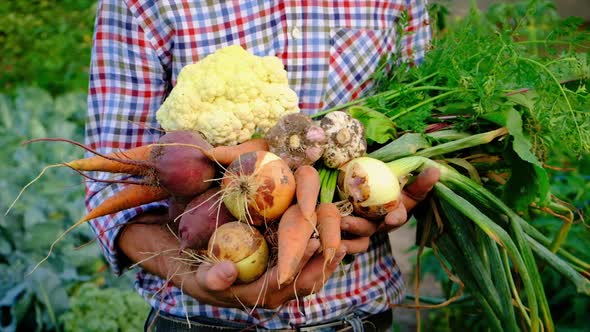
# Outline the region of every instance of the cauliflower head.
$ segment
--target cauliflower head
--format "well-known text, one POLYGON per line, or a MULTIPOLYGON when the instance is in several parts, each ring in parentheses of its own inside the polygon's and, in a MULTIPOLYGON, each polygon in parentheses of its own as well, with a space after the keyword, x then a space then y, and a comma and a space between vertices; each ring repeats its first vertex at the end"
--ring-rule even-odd
POLYGON ((233 45, 219 50, 194 64, 188 65, 181 70, 175 87, 156 113, 157 120, 165 131, 184 130, 200 131, 212 145, 235 145, 249 139, 256 133, 265 134, 283 115, 299 112, 297 95, 288 85, 286 72, 281 61, 273 56, 258 57, 248 52, 238 45, 233 45))

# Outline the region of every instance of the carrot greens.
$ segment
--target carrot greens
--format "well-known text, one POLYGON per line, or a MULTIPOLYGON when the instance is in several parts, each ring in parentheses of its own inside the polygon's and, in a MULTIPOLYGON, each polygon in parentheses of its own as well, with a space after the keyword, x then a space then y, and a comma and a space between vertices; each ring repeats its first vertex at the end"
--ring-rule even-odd
MULTIPOLYGON (((574 18, 560 19, 550 1, 531 0, 510 5, 502 4, 493 6, 485 13, 473 8, 461 21, 434 31, 435 38, 422 63, 415 65, 395 53, 384 60, 372 77, 372 84, 363 97, 321 112, 317 116, 343 109, 365 126, 369 157, 385 161, 398 177, 411 181, 414 174, 430 167, 439 168, 441 176, 425 212, 417 214, 420 242, 442 255, 477 304, 490 330, 556 331, 541 276, 541 269, 546 264, 572 282, 578 293, 589 295, 588 264, 562 246, 572 225, 579 218, 574 209, 551 192, 547 161, 552 152, 566 147, 575 157, 590 154, 590 95, 588 91, 590 80, 590 33, 574 18), (545 213, 563 224, 553 239, 539 232, 530 222, 533 213, 545 213)), ((326 191, 326 173, 322 171, 322 192, 326 191)), ((436 12, 431 12, 433 22, 442 25, 436 12)), ((399 31, 405 31, 402 17, 399 31)))

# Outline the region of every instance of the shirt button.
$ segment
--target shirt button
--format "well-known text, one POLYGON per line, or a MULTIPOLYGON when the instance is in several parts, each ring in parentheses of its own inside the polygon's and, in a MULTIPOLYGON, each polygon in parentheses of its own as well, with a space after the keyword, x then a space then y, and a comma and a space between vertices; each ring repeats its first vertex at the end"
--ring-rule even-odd
POLYGON ((301 30, 297 27, 294 27, 291 32, 291 34, 292 38, 296 39, 300 39, 302 36, 301 30))

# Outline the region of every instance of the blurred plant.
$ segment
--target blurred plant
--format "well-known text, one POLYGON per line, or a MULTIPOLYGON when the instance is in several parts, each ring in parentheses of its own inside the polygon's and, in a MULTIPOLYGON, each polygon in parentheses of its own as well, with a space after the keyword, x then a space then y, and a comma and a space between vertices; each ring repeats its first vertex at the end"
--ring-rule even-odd
POLYGON ((142 330, 149 309, 149 305, 132 290, 123 291, 112 289, 102 289, 91 283, 85 283, 73 293, 70 305, 70 310, 59 319, 63 322, 64 332, 76 332, 80 331, 93 332, 133 332, 142 330))
POLYGON ((58 327, 59 316, 68 309, 71 289, 81 282, 91 282, 110 285, 119 284, 131 289, 129 278, 114 279, 109 273, 96 245, 75 248, 95 238, 88 226, 78 228, 57 245, 50 259, 32 274, 28 275, 34 265, 47 254, 49 246, 56 237, 84 213, 83 199, 84 195, 83 185, 78 175, 67 169, 54 169, 47 172, 40 182, 34 184, 21 198, 7 216, 4 213, 21 188, 38 174, 42 167, 46 165, 83 156, 81 149, 64 144, 40 143, 23 146, 19 143, 28 139, 42 137, 63 137, 83 141, 83 124, 86 111, 86 95, 82 93, 68 93, 54 99, 45 91, 35 88, 18 88, 13 98, 0 94, 0 145, 3 149, 0 166, 0 331, 50 331, 58 327))
POLYGON ((90 0, 63 0, 59 1, 41 0, 36 1, 22 0, 13 0, 9 1, 0 1, 0 52, 0 73, 0 90, 7 91, 14 91, 15 87, 36 85, 49 91, 54 95, 69 91, 82 91, 86 89, 88 84, 88 68, 90 60, 93 26, 96 9, 96 1, 90 0))

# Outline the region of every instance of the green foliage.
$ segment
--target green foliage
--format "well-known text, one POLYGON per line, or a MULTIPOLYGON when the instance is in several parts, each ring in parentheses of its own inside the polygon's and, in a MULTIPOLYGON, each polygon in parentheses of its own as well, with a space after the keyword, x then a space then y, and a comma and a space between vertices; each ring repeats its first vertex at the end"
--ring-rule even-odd
POLYGON ((513 109, 522 114, 522 130, 534 152, 540 159, 544 159, 549 150, 563 143, 577 154, 590 153, 590 95, 587 90, 586 81, 590 76, 590 63, 588 59, 588 32, 579 29, 579 22, 573 19, 559 20, 553 6, 547 1, 533 1, 510 5, 493 7, 493 12, 487 16, 475 10, 462 20, 449 26, 437 36, 423 64, 409 69, 402 66, 386 74, 380 72, 375 75, 378 86, 373 97, 367 100, 369 106, 384 113, 396 122, 397 127, 402 130, 423 131, 427 124, 447 121, 465 129, 476 130, 485 125, 482 116, 513 109), (521 16, 521 6, 524 10, 521 16))
POLYGON ((351 117, 358 119, 366 129, 365 136, 369 144, 373 143, 373 142, 381 144, 385 143, 396 137, 396 131, 393 122, 382 113, 376 111, 369 108, 358 106, 353 106, 347 110, 351 117))
MULTIPOLYGON (((579 26, 580 21, 574 18, 560 19, 551 1, 533 0, 510 4, 504 3, 492 6, 488 14, 473 10, 465 20, 445 26, 446 30, 437 32, 438 37, 423 66, 395 71, 387 77, 378 73, 379 89, 375 97, 367 99, 369 106, 386 114, 396 122, 397 128, 411 132, 447 125, 471 134, 481 132, 497 125, 507 126, 510 136, 497 143, 445 158, 464 158, 477 153, 500 156, 503 162, 492 161, 483 169, 480 164, 473 166, 481 171, 486 186, 551 239, 557 238, 564 223, 560 218, 541 212, 540 207, 565 208, 561 200, 571 203, 587 218, 590 207, 590 95, 587 90, 590 74, 588 56, 588 32, 579 26), (487 176, 491 170, 495 174, 511 174, 506 183, 487 176), (565 171, 549 171, 546 164, 574 169, 565 171)), ((538 261, 543 283, 557 331, 581 331, 587 329, 586 317, 590 309, 590 297, 578 293, 571 283, 551 268, 538 261)), ((491 329, 467 281, 466 297, 440 310, 432 311, 427 319, 427 331, 485 331, 491 329)), ((585 262, 590 260, 587 249, 590 242, 590 229, 582 217, 577 217, 562 247, 585 262)), ((441 284, 445 300, 455 293, 457 287, 440 267, 431 249, 422 256, 422 273, 432 273, 441 284)), ((519 290, 522 280, 516 279, 519 290)), ((452 272, 460 274, 459 267, 452 272)))
MULTIPOLYGON (((70 93, 53 98, 45 91, 35 88, 18 88, 13 98, 0 94, 0 145, 3 149, 0 171, 0 282, 0 331, 29 331, 42 330, 49 331, 56 328, 59 316, 68 309, 70 300, 69 289, 81 282, 91 281, 113 285, 109 272, 96 272, 105 268, 105 264, 96 245, 74 248, 93 239, 94 235, 87 226, 79 227, 59 242, 49 260, 33 273, 29 275, 35 264, 45 257, 52 242, 70 225, 81 217, 84 211, 83 199, 84 193, 81 178, 69 169, 51 169, 25 192, 8 215, 3 215, 22 187, 35 177, 44 166, 84 156, 81 149, 62 143, 37 143, 21 146, 21 141, 42 137, 62 137, 83 141, 83 124, 86 111, 86 95, 82 93, 70 93)), ((129 279, 122 278, 119 283, 126 283, 129 288, 129 279)))
MULTIPOLYGON (((550 172, 552 181, 552 190, 559 198, 570 202, 576 207, 580 214, 573 225, 563 246, 586 262, 590 261, 590 253, 587 248, 590 241, 590 229, 587 218, 590 214, 590 154, 577 161, 566 153, 557 153, 551 161, 555 164, 566 164, 569 169, 550 172)), ((578 295, 574 287, 552 270, 547 270, 543 275, 545 290, 552 295, 549 303, 557 318, 556 322, 559 331, 581 331, 587 328, 587 315, 590 310, 590 297, 578 295)), ((534 221, 535 226, 546 234, 557 234, 562 224, 546 214, 538 214, 534 221)))
POLYGON ((90 59, 93 25, 96 9, 96 1, 90 0, 64 0, 60 1, 42 0, 35 1, 23 0, 12 0, 8 1, 0 1, 0 39, 0 68, 0 91, 13 91, 16 87, 35 85, 47 90, 54 94, 60 94, 66 91, 82 91, 86 89, 88 84, 88 70, 90 59))
POLYGON ((102 289, 91 283, 86 283, 74 292, 70 305, 70 311, 60 317, 63 324, 64 332, 75 332, 79 331, 94 332, 133 332, 142 330, 144 321, 149 309, 149 305, 132 290, 123 291, 114 289, 102 289))
MULTIPOLYGON (((450 25, 433 40, 433 45, 422 64, 414 67, 394 66, 390 72, 384 69, 375 74, 376 86, 369 97, 355 101, 355 107, 369 108, 382 113, 393 121, 398 132, 424 132, 446 126, 472 134, 503 126, 507 127, 511 137, 508 144, 493 144, 495 151, 490 151, 491 143, 478 153, 502 153, 512 174, 499 193, 511 207, 522 213, 530 203, 545 205, 549 198, 547 174, 542 167, 551 150, 565 147, 578 156, 590 153, 590 94, 586 87, 590 74, 589 49, 587 41, 590 33, 578 27, 580 22, 570 19, 560 21, 550 1, 532 0, 512 5, 495 6, 487 16, 474 9, 463 19, 450 25)), ((375 132, 374 128, 368 128, 367 133, 375 132)), ((400 55, 393 54, 394 61, 400 55)))

